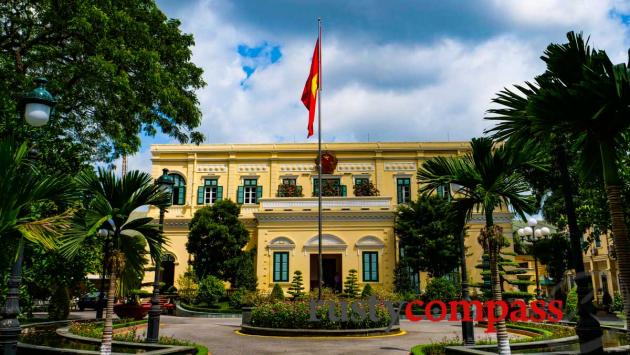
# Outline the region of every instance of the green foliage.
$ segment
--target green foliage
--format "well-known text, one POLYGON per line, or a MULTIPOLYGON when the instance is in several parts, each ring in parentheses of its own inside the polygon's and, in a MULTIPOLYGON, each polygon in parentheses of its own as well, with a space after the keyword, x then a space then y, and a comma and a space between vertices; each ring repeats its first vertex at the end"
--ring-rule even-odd
POLYGON ((566 299, 564 315, 570 320, 576 319, 577 317, 578 299, 577 289, 578 288, 574 287, 569 292, 566 299))
POLYGON ((457 289, 453 283, 449 280, 443 277, 439 277, 437 278, 432 278, 428 283, 426 287, 423 295, 424 299, 429 300, 441 300, 445 302, 459 299, 459 294, 457 289))
POLYGON ((246 289, 240 288, 235 291, 229 296, 229 304, 231 308, 237 309, 243 307, 243 301, 245 296, 248 291, 246 289))
POLYGON ((2 132, 12 131, 21 135, 20 139, 27 139, 41 143, 42 162, 53 168, 60 162, 60 171, 70 171, 66 158, 82 162, 111 159, 138 151, 141 143, 137 133, 154 135, 159 131, 182 142, 200 143, 204 136, 192 130, 200 124, 201 114, 197 106, 196 90, 204 86, 201 69, 191 62, 193 35, 181 33, 179 20, 169 18, 151 1, 136 1, 114 2, 99 0, 84 2, 36 2, 19 0, 1 3, 0 17, 7 26, 3 29, 0 44, 0 118, 2 132), (32 89, 32 78, 44 74, 49 78, 49 91, 60 98, 50 123, 44 129, 24 127, 23 118, 17 114, 16 102, 19 95, 32 89))
POLYGON ((59 286, 52 295, 49 306, 48 311, 48 316, 50 320, 64 320, 68 317, 70 310, 70 301, 69 292, 67 288, 63 286, 59 286))
POLYGON ((377 189, 371 181, 367 181, 359 184, 354 185, 354 195, 357 196, 379 196, 380 194, 379 190, 377 189))
POLYGON ((206 278, 202 279, 199 285, 197 300, 200 302, 204 302, 210 305, 216 305, 225 293, 225 285, 221 280, 214 276, 208 275, 206 278))
POLYGON ((303 296, 304 295, 304 291, 303 280, 302 272, 298 270, 297 269, 294 273, 292 281, 290 286, 288 290, 288 292, 292 297, 293 301, 303 296))
POLYGON ((363 289, 361 293, 361 298, 366 299, 370 297, 373 293, 373 292, 372 288, 370 284, 366 284, 363 289))
POLYGON ((357 271, 354 269, 350 269, 347 277, 346 278, 344 285, 344 293, 347 297, 352 298, 356 298, 360 295, 359 289, 357 271))
POLYGON ((254 266, 254 258, 256 253, 256 249, 252 249, 241 254, 241 255, 227 261, 226 263, 229 268, 231 264, 235 266, 231 267, 235 269, 232 287, 246 289, 251 291, 255 291, 257 287, 257 278, 254 266))
POLYGON ((191 267, 189 266, 186 272, 178 277, 177 283, 179 290, 178 295, 181 300, 186 303, 191 303, 197 298, 199 289, 199 285, 196 277, 191 267))
POLYGON ((522 291, 504 291, 503 294, 504 299, 512 299, 510 298, 519 299, 523 299, 526 301, 534 297, 531 293, 522 291))
POLYGON ((459 236, 461 229, 452 217, 450 202, 443 198, 434 195, 430 196, 420 196, 417 201, 412 201, 407 205, 399 205, 395 226, 396 233, 400 241, 400 246, 404 251, 402 259, 415 270, 426 271, 430 276, 439 277, 447 274, 459 266, 460 260, 459 236))
POLYGON ((394 286, 395 292, 400 293, 404 293, 415 292, 410 273, 409 268, 407 261, 403 258, 397 262, 394 272, 394 286))
POLYGON ((617 312, 623 312, 624 310, 623 299, 620 293, 615 293, 613 299, 612 303, 610 307, 610 312, 616 313, 617 312))
POLYGON ((270 300, 275 301, 283 301, 285 298, 284 292, 279 284, 275 283, 271 293, 269 297, 270 300))
MULTIPOLYGON (((334 321, 330 320, 328 312, 328 303, 324 306, 318 306, 316 311, 319 322, 313 322, 309 321, 309 302, 305 300, 299 300, 288 302, 281 302, 261 304, 252 310, 252 314, 251 325, 259 327, 294 329, 363 329, 389 326, 390 316, 385 305, 377 302, 376 311, 377 322, 374 322, 367 317, 360 319, 355 314, 350 306, 348 310, 348 322, 334 321)), ((335 310, 337 317, 341 317, 341 307, 338 301, 334 301, 335 305, 335 310)), ((364 310, 367 315, 368 306, 364 301, 357 305, 364 310)))
POLYGON ((462 345, 461 341, 457 339, 453 340, 445 340, 441 342, 434 343, 428 344, 420 344, 415 346, 411 348, 411 355, 446 355, 446 347, 451 346, 457 346, 462 345))
POLYGON ((209 275, 213 275, 232 284, 244 283, 243 287, 251 288, 251 282, 243 279, 244 273, 239 274, 236 266, 247 261, 240 258, 246 253, 242 250, 249 240, 249 233, 238 217, 240 213, 240 207, 236 204, 229 200, 221 200, 210 206, 206 206, 196 211, 189 225, 188 240, 186 246, 187 250, 193 257, 192 265, 198 278, 202 279, 209 275))
POLYGON ((540 240, 531 248, 531 252, 537 257, 539 262, 546 266, 547 271, 555 283, 560 283, 564 278, 565 273, 571 266, 571 253, 569 240, 567 234, 554 234, 549 238, 540 240))

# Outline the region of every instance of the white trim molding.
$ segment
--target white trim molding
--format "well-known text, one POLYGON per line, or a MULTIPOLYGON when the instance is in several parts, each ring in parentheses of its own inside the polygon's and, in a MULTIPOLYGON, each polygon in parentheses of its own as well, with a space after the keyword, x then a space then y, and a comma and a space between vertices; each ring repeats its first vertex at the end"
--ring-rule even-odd
POLYGON ((267 244, 267 249, 271 251, 291 251, 293 256, 295 254, 295 249, 296 245, 294 241, 287 237, 281 236, 273 239, 267 244))
MULTIPOLYGON (((328 234, 322 234, 322 251, 343 251, 347 256, 347 244, 340 238, 334 235, 328 234)), ((314 236, 307 241, 304 245, 304 256, 309 252, 317 252, 319 247, 318 236, 314 236)))
POLYGON ((196 170, 197 172, 218 173, 223 173, 227 172, 227 164, 197 164, 197 168, 196 170))
POLYGON ((263 172, 267 172, 269 168, 267 164, 239 164, 238 167, 238 172, 241 173, 250 173, 263 172))
POLYGON ((372 163, 339 163, 337 166, 337 171, 340 172, 359 172, 374 171, 374 164, 372 163))
POLYGON ((315 170, 315 164, 311 164, 305 163, 307 164, 281 164, 279 168, 281 173, 290 172, 311 172, 315 170))
POLYGON ((416 163, 414 162, 385 162, 384 166, 384 170, 387 171, 415 171, 416 169, 416 163))

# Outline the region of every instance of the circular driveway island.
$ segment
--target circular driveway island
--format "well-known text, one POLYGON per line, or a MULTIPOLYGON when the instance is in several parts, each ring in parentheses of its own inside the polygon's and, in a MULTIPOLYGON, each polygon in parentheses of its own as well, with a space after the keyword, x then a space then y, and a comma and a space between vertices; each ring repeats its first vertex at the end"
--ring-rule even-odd
MULTIPOLYGON (((246 355, 287 353, 294 354, 408 354, 411 347, 421 343, 439 342, 448 339, 461 338, 461 324, 454 322, 440 322, 434 323, 426 321, 412 322, 401 320, 400 326, 405 332, 401 335, 389 335, 373 337, 340 337, 330 338, 320 337, 316 338, 308 337, 277 337, 246 335, 237 334, 241 323, 241 318, 191 318, 167 316, 161 316, 160 335, 171 336, 196 342, 207 346, 211 353, 215 355, 248 354, 246 355)), ((474 336, 478 339, 495 339, 495 334, 484 334, 485 329, 476 327, 474 336)), ((511 338, 518 336, 510 333, 511 338)))

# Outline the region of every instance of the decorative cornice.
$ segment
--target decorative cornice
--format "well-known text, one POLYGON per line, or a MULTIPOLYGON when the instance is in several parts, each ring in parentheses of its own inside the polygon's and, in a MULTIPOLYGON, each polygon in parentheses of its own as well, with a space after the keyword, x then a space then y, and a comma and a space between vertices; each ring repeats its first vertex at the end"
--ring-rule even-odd
POLYGON ((221 173, 227 172, 227 165, 225 164, 197 164, 197 172, 221 173))
POLYGON ((374 165, 371 163, 364 163, 358 162, 360 163, 339 163, 337 167, 337 171, 340 172, 357 172, 370 171, 374 171, 374 165))
POLYGON ((266 164, 239 164, 238 167, 238 173, 267 172, 268 170, 268 165, 266 164))
POLYGON ((384 170, 387 171, 415 171, 416 169, 416 163, 412 162, 386 162, 384 165, 384 170))
POLYGON ((303 164, 281 164, 280 167, 280 172, 313 172, 315 169, 315 164, 310 164, 307 163, 303 164))
MULTIPOLYGON (((363 211, 356 213, 346 211, 344 212, 324 212, 322 215, 322 221, 327 222, 351 221, 358 222, 394 222, 395 216, 395 212, 377 212, 363 211)), ((317 213, 310 213, 306 212, 300 213, 293 213, 289 212, 279 213, 271 213, 259 212, 254 214, 259 223, 269 223, 302 222, 317 222, 318 218, 317 213)))
MULTIPOLYGON (((514 215, 513 213, 493 213, 493 219, 495 223, 511 223, 513 219, 514 215)), ((468 221, 468 223, 477 223, 484 224, 485 222, 485 216, 482 214, 473 214, 471 218, 468 221)))

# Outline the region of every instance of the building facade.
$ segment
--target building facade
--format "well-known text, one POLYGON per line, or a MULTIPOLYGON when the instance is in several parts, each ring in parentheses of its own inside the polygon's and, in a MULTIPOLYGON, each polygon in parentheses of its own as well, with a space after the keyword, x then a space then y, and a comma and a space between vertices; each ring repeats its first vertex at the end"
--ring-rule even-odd
MULTIPOLYGON (((302 271, 306 287, 315 288, 317 279, 318 217, 317 144, 224 144, 220 145, 152 145, 152 177, 159 177, 165 167, 175 181, 173 200, 165 219, 165 234, 170 240, 169 252, 163 262, 163 282, 172 283, 186 271, 189 258, 186 248, 188 225, 195 211, 220 199, 229 199, 241 205, 241 219, 251 234, 246 249, 256 248, 255 265, 259 290, 268 291, 277 283, 287 290, 295 270, 302 271)), ((323 204, 323 280, 326 286, 341 290, 350 269, 358 270, 359 283, 392 289, 394 270, 399 254, 394 224, 397 206, 418 197, 417 169, 425 160, 437 156, 454 156, 469 152, 469 142, 393 142, 389 143, 337 143, 323 144, 322 182, 323 204), (355 186, 371 186, 379 190, 376 196, 362 189, 355 190, 355 186)), ((479 271, 473 267, 481 259, 483 252, 477 242, 477 236, 484 222, 480 215, 473 215, 467 230, 468 261, 471 282, 482 280, 479 271)), ((505 235, 511 237, 511 213, 497 211, 494 220, 504 228, 505 235)), ((148 215, 157 219, 158 209, 151 208, 148 215)), ((153 279, 152 273, 146 273, 145 282, 153 279)))

